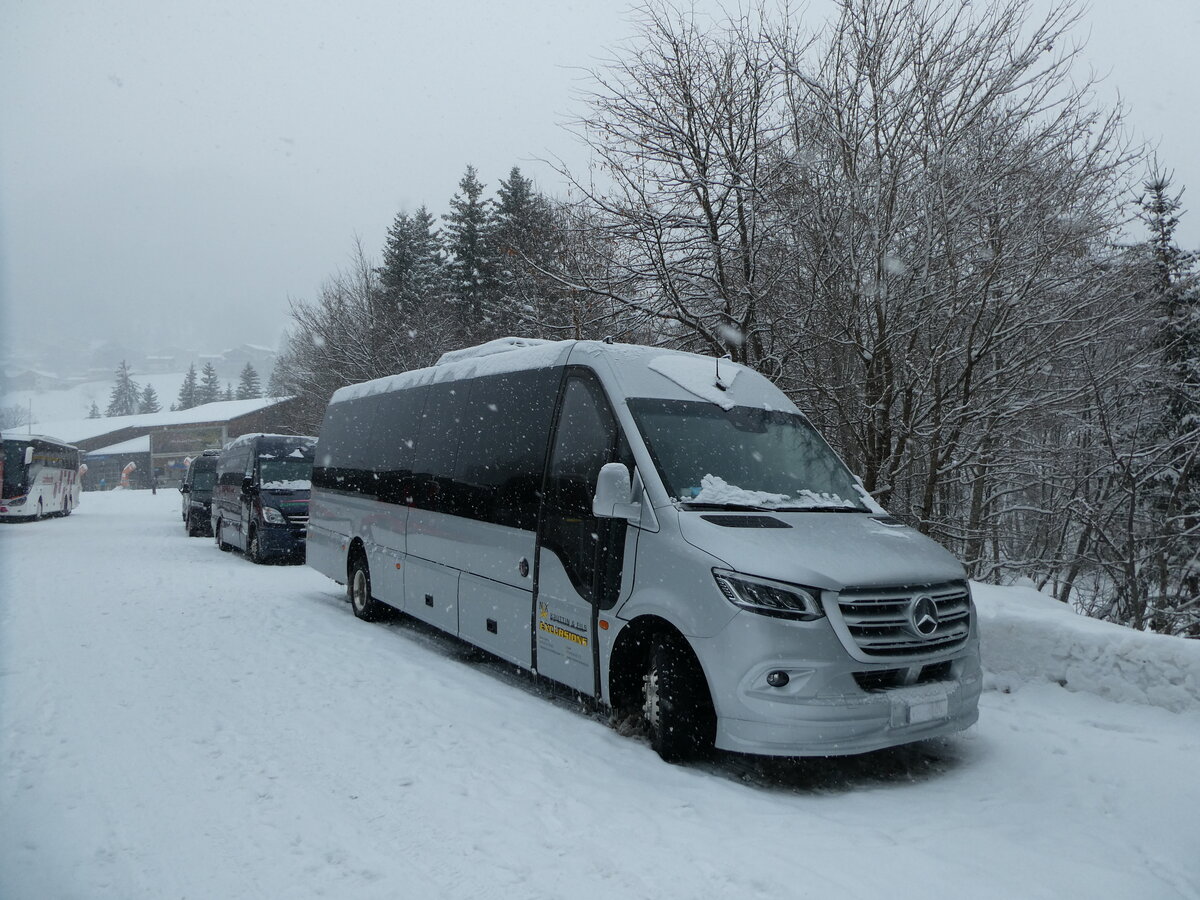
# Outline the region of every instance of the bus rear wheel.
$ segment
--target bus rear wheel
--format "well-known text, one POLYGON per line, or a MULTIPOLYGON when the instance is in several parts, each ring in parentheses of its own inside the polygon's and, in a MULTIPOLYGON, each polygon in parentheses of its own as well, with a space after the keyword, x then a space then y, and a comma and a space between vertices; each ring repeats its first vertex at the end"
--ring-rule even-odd
POLYGON ((230 552, 233 546, 223 541, 223 520, 218 519, 214 526, 214 532, 215 540, 219 549, 223 552, 230 552))
POLYGON ((360 552, 354 556, 350 569, 347 587, 354 615, 365 621, 376 621, 382 617, 385 611, 384 605, 372 597, 369 567, 365 556, 360 552))
POLYGON ((642 685, 642 715, 648 731, 652 747, 664 761, 673 763, 697 759, 712 752, 716 720, 704 675, 693 655, 675 637, 663 635, 656 638, 651 646, 642 685))

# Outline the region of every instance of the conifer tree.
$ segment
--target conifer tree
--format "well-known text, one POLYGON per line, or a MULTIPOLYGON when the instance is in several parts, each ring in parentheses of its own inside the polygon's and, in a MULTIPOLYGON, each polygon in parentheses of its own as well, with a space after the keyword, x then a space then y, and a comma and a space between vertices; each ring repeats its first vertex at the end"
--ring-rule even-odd
POLYGON ((558 292, 550 280, 541 274, 550 264, 555 254, 556 232, 552 206, 545 197, 537 193, 531 180, 523 176, 518 167, 512 167, 507 180, 500 181, 488 232, 493 288, 489 318, 498 330, 505 333, 545 328, 555 318, 553 304, 558 292))
POLYGON ((116 375, 116 381, 110 395, 110 401, 106 410, 106 416, 123 416, 137 414, 140 403, 140 387, 132 378, 127 362, 123 360, 117 370, 116 375))
POLYGON ((189 364, 189 368, 179 392, 177 403, 177 409, 182 410, 189 409, 197 405, 198 381, 197 373, 194 364, 189 364))
POLYGON ((478 335, 491 283, 491 276, 488 255, 488 235, 490 201, 482 198, 484 186, 478 179, 475 167, 468 165, 465 173, 459 184, 460 192, 450 201, 451 213, 445 216, 448 251, 450 255, 449 269, 451 298, 458 305, 459 323, 465 337, 478 335))
POLYGON ((242 400, 260 398, 262 394, 259 375, 251 363, 247 362, 240 374, 239 385, 236 392, 236 399, 242 400))
POLYGON ((235 393, 231 382, 227 382, 227 386, 221 397, 222 400, 229 401, 235 399, 235 393))
POLYGON ((147 384, 142 392, 139 404, 139 413, 155 413, 161 411, 161 406, 158 400, 156 392, 152 384, 147 384))
POLYGON ((89 419, 97 419, 102 417, 102 414, 96 402, 92 401, 89 411, 88 416, 89 419))
POLYGON ((408 320, 424 307, 441 300, 445 289, 445 270, 439 237, 433 217, 423 205, 413 214, 399 213, 389 229, 383 252, 383 265, 377 270, 384 293, 397 311, 402 324, 408 324, 408 320))
POLYGON ((221 395, 221 390, 219 382, 219 377, 212 362, 207 362, 202 370, 201 381, 196 391, 196 406, 217 401, 221 395))
POLYGON ((1159 363, 1154 392, 1161 408, 1153 437, 1155 445, 1145 453, 1160 462, 1149 499, 1155 527, 1155 620, 1152 627, 1160 631, 1181 631, 1200 638, 1200 550, 1200 462, 1200 275, 1197 271, 1198 254, 1180 249, 1174 237, 1182 212, 1182 191, 1171 194, 1171 177, 1156 171, 1144 186, 1140 216, 1149 231, 1150 285, 1144 299, 1154 305, 1156 328, 1154 341, 1159 363))

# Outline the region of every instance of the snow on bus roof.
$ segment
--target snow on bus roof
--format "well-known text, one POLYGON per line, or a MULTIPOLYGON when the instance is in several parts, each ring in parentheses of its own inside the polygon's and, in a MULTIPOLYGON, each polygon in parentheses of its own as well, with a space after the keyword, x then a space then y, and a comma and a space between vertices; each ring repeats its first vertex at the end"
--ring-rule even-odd
POLYGON ((61 444, 77 449, 70 443, 60 438, 41 433, 35 434, 29 434, 15 433, 11 431, 0 433, 0 439, 25 442, 42 441, 61 444))
MULTIPOLYGON (((640 367, 629 365, 635 363, 690 394, 728 408, 742 400, 735 399, 737 392, 729 393, 737 374, 747 368, 724 358, 720 360, 670 348, 596 341, 548 341, 529 338, 507 337, 444 354, 434 366, 393 375, 341 388, 330 399, 331 404, 415 386, 564 364, 573 351, 588 356, 622 362, 624 370, 633 371, 640 367), (718 372, 721 386, 716 385, 718 372)), ((751 405, 761 405, 756 392, 752 390, 751 405)))
POLYGON ((482 345, 444 354, 434 366, 393 375, 341 388, 331 397, 330 404, 414 386, 538 368, 546 368, 562 364, 577 341, 548 341, 520 338, 504 338, 482 345))

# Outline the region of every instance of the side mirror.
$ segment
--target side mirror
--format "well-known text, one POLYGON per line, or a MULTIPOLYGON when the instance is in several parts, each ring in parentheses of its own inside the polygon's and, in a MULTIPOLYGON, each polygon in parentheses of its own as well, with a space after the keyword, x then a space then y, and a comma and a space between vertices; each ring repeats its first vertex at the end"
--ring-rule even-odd
POLYGON ((185 494, 190 492, 190 486, 185 483, 179 486, 179 491, 185 494))
POLYGON ((608 463, 603 466, 598 475, 595 493, 593 499, 593 515, 603 518, 618 518, 637 523, 641 517, 641 504, 632 502, 632 484, 629 469, 621 463, 608 463))
POLYGON ((25 447, 24 460, 24 465, 28 466, 32 463, 34 454, 34 448, 30 445, 25 447))
POLYGON ((243 494, 250 495, 256 494, 258 489, 256 487, 252 476, 247 475, 243 477, 241 488, 243 494))

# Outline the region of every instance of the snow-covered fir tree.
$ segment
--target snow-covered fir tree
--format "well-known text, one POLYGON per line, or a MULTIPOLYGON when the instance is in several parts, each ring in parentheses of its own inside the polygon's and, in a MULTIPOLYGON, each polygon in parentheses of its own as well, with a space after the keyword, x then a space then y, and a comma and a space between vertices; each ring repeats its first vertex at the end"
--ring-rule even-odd
POLYGON ((89 419, 98 419, 102 417, 102 414, 96 402, 92 401, 89 411, 88 416, 89 419))
POLYGON ((217 401, 221 396, 222 391, 219 381, 219 377, 212 362, 207 362, 202 371, 200 383, 196 391, 196 406, 217 401))
POLYGON ((110 401, 104 413, 108 416, 123 416, 136 414, 139 409, 141 396, 139 385, 133 380, 127 362, 123 360, 116 371, 116 381, 110 395, 110 401))
POLYGON ((1174 235, 1183 212, 1181 201, 1183 191, 1171 192, 1171 177, 1156 171, 1144 186, 1140 215, 1149 233, 1151 283, 1143 296, 1154 308, 1156 324, 1154 342, 1159 364, 1154 389, 1160 409, 1147 455, 1160 461, 1149 497, 1155 529, 1152 537, 1157 545, 1153 577, 1155 630, 1181 631, 1200 638, 1200 536, 1200 275, 1197 271, 1198 254, 1179 248, 1174 235))
POLYGON ((476 335, 479 331, 491 281, 488 251, 488 229, 490 221, 490 201, 483 198, 484 185, 478 180, 475 167, 468 165, 459 185, 460 192, 450 200, 451 212, 445 216, 447 248, 449 255, 450 291, 454 302, 458 305, 459 323, 464 335, 476 335))
POLYGON ((189 368, 184 380, 181 385, 176 405, 176 409, 183 410, 189 409, 197 405, 198 377, 194 364, 189 364, 189 368))
POLYGON ((388 232, 383 252, 383 264, 377 271, 386 297, 398 312, 402 325, 423 307, 441 300, 445 290, 445 265, 434 217, 422 206, 412 215, 402 212, 398 214, 388 232))
POLYGON ((554 318, 554 301, 558 294, 557 286, 541 273, 552 266, 556 232, 553 209, 549 201, 535 190, 533 182, 522 175, 518 167, 513 167, 507 178, 500 181, 488 231, 488 248, 494 289, 489 297, 488 318, 499 333, 524 333, 551 325, 554 318))
POLYGON ((155 413, 161 411, 161 406, 159 402, 155 388, 151 384, 147 384, 143 390, 141 396, 138 409, 139 413, 155 413))
POLYGON ((252 364, 247 362, 240 374, 239 383, 236 392, 236 399, 242 400, 260 398, 262 394, 259 375, 252 364))

